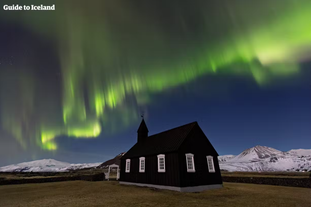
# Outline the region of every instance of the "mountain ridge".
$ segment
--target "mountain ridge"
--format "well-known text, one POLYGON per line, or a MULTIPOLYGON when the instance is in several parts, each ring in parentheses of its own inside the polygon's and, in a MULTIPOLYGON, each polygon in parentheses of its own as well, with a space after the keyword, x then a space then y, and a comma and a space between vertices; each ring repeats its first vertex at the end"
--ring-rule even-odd
POLYGON ((262 146, 257 145, 257 146, 247 149, 238 155, 230 158, 231 159, 222 159, 223 156, 219 156, 220 169, 227 171, 311 171, 311 149, 303 149, 291 150, 284 152, 278 150, 270 147, 262 146))
MULTIPOLYGON (((286 152, 283 152, 273 148, 258 145, 256 146, 245 150, 238 155, 223 155, 218 157, 219 163, 221 170, 230 171, 311 171, 311 149, 293 149, 286 152)), ((63 162, 52 159, 43 159, 0 167, 0 172, 64 172, 87 168, 104 168, 108 164, 118 164, 119 159, 125 154, 121 153, 114 158, 105 162, 97 163, 71 164, 67 162, 63 162)))
POLYGON ((51 159, 40 159, 42 160, 37 160, 28 162, 24 162, 17 164, 16 164, 0 167, 0 172, 66 172, 71 170, 75 170, 87 168, 92 168, 97 166, 101 164, 102 163, 93 163, 75 164, 71 164, 67 162, 62 162, 57 160, 51 159))

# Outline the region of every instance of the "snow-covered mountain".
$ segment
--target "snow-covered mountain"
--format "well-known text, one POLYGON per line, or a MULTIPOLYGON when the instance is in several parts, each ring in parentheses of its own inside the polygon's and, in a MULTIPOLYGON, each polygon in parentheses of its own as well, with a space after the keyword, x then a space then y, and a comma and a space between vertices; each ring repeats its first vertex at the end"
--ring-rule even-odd
MULTIPOLYGON (((233 171, 311 171, 311 149, 295 149, 285 152, 280 151, 273 148, 262 146, 255 146, 255 147, 247 149, 238 155, 237 156, 231 155, 218 156, 220 167, 222 170, 233 171)), ((64 172, 72 170, 82 169, 87 168, 94 168, 100 165, 102 168, 102 163, 74 164, 72 164, 51 159, 42 159, 44 160, 39 160, 1 167, 0 168, 0 172, 64 172)), ((115 158, 117 158, 125 153, 122 153, 115 158)))
POLYGON ((70 170, 74 170, 86 168, 90 168, 95 167, 101 164, 102 163, 98 163, 78 164, 71 164, 66 162, 62 162, 52 159, 41 159, 43 160, 38 160, 29 162, 25 162, 17 164, 0 167, 0 172, 65 172, 70 170))
POLYGON ((247 162, 249 161, 254 162, 262 160, 268 158, 278 156, 284 156, 285 153, 284 153, 280 151, 269 147, 261 146, 256 146, 245 150, 234 158, 230 159, 230 162, 247 162))
POLYGON ((224 156, 219 156, 220 167, 222 170, 233 171, 311 171, 311 149, 305 149, 291 150, 287 152, 283 152, 270 147, 260 146, 255 146, 255 147, 247 149, 238 155, 232 158, 228 159, 223 159, 224 156))

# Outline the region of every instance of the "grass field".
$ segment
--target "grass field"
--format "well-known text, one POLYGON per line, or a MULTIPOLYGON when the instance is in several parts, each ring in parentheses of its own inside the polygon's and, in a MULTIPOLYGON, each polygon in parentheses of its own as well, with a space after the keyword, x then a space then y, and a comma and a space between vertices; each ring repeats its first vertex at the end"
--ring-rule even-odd
POLYGON ((182 193, 164 190, 155 190, 147 188, 120 185, 114 181, 92 182, 78 181, 35 184, 14 185, 0 186, 0 207, 29 206, 37 207, 46 206, 108 206, 117 207, 128 206, 133 207, 146 206, 150 207, 173 206, 187 207, 196 206, 218 206, 216 207, 230 206, 234 207, 239 206, 246 206, 256 207, 261 206, 268 207, 272 206, 291 207, 311 207, 311 189, 249 184, 224 183, 224 188, 215 190, 211 190, 198 193, 182 193))

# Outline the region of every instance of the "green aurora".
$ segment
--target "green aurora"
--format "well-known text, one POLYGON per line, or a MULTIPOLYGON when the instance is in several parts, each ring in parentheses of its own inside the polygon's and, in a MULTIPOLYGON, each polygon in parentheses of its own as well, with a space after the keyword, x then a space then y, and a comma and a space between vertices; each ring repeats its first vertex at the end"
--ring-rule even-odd
MULTIPOLYGON (((161 1, 123 0, 84 1, 70 0, 55 0, 56 11, 0 12, 0 18, 6 22, 22 24, 31 31, 55 43, 55 49, 61 64, 62 90, 61 108, 51 108, 53 115, 49 112, 43 113, 42 118, 28 126, 31 119, 36 112, 33 102, 39 98, 35 88, 41 83, 32 73, 20 74, 20 78, 14 79, 14 85, 19 85, 20 89, 8 97, 4 92, 0 93, 1 97, 1 126, 15 137, 25 149, 32 142, 46 150, 57 150, 56 137, 63 135, 76 138, 96 138, 108 125, 111 129, 113 122, 122 122, 124 127, 129 126, 133 120, 137 119, 137 106, 144 107, 153 102, 152 95, 190 82, 203 75, 235 75, 253 79, 261 86, 267 85, 272 81, 289 78, 300 73, 300 61, 307 59, 311 49, 311 0, 264 0, 260 1, 246 0, 179 0, 161 1), (128 104, 127 97, 134 97, 134 104, 128 104), (10 105, 11 100, 18 100, 18 104, 10 105), (22 115, 11 116, 17 113, 22 115)), ((40 4, 40 1, 27 0, 23 4, 40 4)), ((55 105, 55 101, 51 100, 42 104, 55 105)), ((31 68, 31 64, 24 67, 31 68)))

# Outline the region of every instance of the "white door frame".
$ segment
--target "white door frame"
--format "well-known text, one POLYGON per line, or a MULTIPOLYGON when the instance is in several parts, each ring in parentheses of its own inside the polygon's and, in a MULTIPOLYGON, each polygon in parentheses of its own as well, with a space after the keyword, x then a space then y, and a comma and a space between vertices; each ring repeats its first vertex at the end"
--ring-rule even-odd
POLYGON ((117 181, 119 178, 119 165, 113 164, 111 165, 109 165, 108 172, 106 176, 106 178, 109 182, 110 169, 116 167, 117 169, 117 181))

